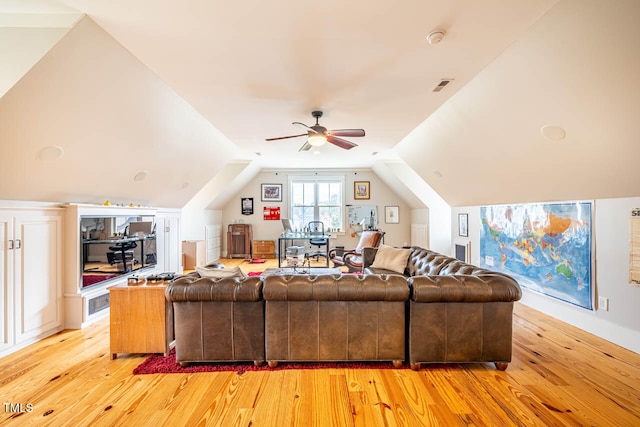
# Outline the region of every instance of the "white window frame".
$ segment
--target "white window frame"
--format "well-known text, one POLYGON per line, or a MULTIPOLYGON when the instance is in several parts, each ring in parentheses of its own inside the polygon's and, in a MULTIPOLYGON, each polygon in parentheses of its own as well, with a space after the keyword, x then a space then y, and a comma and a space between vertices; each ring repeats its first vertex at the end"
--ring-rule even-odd
MULTIPOLYGON (((344 233, 345 229, 345 213, 346 209, 345 200, 346 193, 345 188, 345 182, 346 180, 344 175, 321 176, 303 175, 299 175, 297 176, 289 176, 288 179, 289 203, 289 218, 293 220, 291 217, 293 214, 294 207, 293 190, 293 184, 302 182, 315 184, 315 199, 313 205, 308 205, 314 207, 314 220, 319 220, 319 211, 321 206, 327 206, 327 205, 318 205, 318 193, 317 183, 339 183, 341 191, 341 205, 335 205, 340 211, 339 215, 341 224, 339 233, 344 233)), ((294 222, 293 227, 300 227, 301 224, 295 224, 294 222)), ((329 228, 324 230, 329 233, 329 228)), ((336 233, 338 231, 331 231, 332 233, 336 233)), ((302 224, 304 227, 307 224, 302 224)))

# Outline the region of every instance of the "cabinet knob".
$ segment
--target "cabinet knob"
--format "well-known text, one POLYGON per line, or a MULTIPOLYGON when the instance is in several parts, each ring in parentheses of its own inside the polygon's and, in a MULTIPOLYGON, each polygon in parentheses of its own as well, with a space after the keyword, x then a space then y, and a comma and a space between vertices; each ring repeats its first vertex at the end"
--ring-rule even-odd
POLYGON ((20 249, 21 247, 21 241, 20 239, 16 239, 15 242, 15 249, 20 249))
POLYGON ((14 241, 12 240, 8 240, 8 249, 10 250, 14 249, 14 241))

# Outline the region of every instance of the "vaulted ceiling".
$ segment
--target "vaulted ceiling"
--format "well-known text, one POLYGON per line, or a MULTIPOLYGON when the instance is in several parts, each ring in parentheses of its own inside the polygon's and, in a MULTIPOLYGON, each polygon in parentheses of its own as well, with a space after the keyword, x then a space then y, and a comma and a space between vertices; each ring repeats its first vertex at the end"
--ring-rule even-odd
POLYGON ((254 172, 264 168, 384 168, 384 163, 410 168, 452 206, 516 202, 640 196, 640 170, 635 164, 640 156, 640 84, 640 3, 634 0, 595 0, 455 1, 416 0, 402 3, 330 0, 318 3, 283 0, 264 2, 113 0, 0 0, 0 199, 37 200, 99 203, 106 199, 181 208, 200 191, 246 165, 254 172), (328 144, 307 152, 298 151, 305 137, 266 143, 265 138, 304 133, 291 122, 314 123, 310 113, 317 108, 325 112, 319 123, 330 129, 365 128, 365 138, 347 138, 360 145, 348 151, 328 144), (427 35, 438 28, 447 33, 439 44, 428 44, 427 35), (565 137, 543 136, 540 128, 551 125, 565 137), (432 91, 444 78, 452 81, 441 92, 432 91))

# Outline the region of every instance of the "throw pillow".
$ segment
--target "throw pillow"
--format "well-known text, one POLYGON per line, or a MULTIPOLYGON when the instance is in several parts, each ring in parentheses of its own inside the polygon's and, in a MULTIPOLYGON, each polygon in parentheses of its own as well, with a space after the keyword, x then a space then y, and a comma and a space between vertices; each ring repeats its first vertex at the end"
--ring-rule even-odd
POLYGON ((229 268, 212 268, 200 267, 196 266, 195 270, 202 277, 217 278, 221 279, 231 277, 248 278, 247 274, 238 266, 233 267, 229 268))
POLYGON ((377 251, 373 262, 370 267, 390 270, 398 273, 403 274, 407 264, 408 259, 412 249, 393 248, 395 247, 388 246, 381 244, 377 251))

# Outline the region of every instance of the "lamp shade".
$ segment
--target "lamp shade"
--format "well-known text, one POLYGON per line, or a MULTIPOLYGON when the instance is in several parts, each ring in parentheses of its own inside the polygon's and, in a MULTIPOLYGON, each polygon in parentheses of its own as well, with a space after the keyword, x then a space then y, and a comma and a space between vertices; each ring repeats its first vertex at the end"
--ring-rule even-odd
POLYGON ((320 134, 315 134, 313 135, 308 137, 308 143, 313 146, 318 146, 322 145, 327 142, 326 141, 326 137, 324 135, 320 134))

